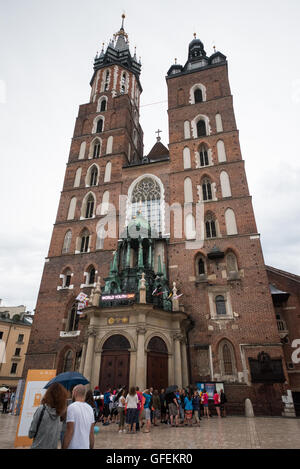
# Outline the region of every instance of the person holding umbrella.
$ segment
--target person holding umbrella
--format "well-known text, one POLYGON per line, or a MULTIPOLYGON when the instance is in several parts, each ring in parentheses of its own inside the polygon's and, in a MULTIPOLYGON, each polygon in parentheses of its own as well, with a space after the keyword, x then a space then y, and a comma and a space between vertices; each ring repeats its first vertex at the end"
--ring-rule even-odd
POLYGON ((68 392, 60 383, 53 383, 47 390, 42 400, 41 404, 37 409, 34 415, 28 434, 29 438, 33 438, 32 449, 57 449, 58 442, 61 428, 60 417, 65 411, 68 392))
MULTIPOLYGON (((59 374, 49 381, 43 389, 48 389, 52 384, 57 383, 61 384, 69 393, 67 400, 67 407, 72 403, 71 395, 72 397, 72 391, 75 386, 80 384, 84 385, 90 383, 82 374, 78 372, 73 371, 71 372, 64 372, 59 374)), ((67 413, 65 408, 65 412, 61 416, 62 425, 61 436, 61 444, 63 444, 64 435, 66 431, 66 417, 67 413)))

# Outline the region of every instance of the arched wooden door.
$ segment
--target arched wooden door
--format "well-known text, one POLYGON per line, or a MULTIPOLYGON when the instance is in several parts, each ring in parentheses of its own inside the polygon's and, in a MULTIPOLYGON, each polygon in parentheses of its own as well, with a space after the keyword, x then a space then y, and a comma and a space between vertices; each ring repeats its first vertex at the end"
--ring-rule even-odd
POLYGON ((130 347, 130 343, 124 336, 117 334, 107 339, 103 346, 103 350, 101 358, 101 362, 99 382, 99 389, 103 392, 110 388, 117 389, 124 385, 128 390, 129 382, 129 377, 130 355, 129 351, 130 347))
POLYGON ((147 360, 147 386, 148 388, 152 387, 159 390, 168 387, 168 352, 167 347, 164 341, 159 337, 153 337, 150 341, 148 345, 147 360))

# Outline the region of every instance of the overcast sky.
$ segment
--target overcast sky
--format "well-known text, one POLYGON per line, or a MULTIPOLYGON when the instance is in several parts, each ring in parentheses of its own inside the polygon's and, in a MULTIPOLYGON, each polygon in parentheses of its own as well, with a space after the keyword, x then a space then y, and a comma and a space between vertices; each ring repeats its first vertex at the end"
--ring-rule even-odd
POLYGON ((247 176, 266 264, 300 275, 300 222, 299 211, 300 189, 300 164, 298 140, 300 127, 300 63, 299 59, 300 31, 300 0, 250 0, 215 0, 211 2, 198 0, 128 0, 109 2, 101 0, 0 0, 0 139, 1 173, 0 200, 1 210, 0 249, 0 297, 5 305, 25 304, 30 311, 35 308, 44 262, 47 255, 65 172, 78 106, 89 101, 94 56, 120 27, 122 12, 126 13, 125 28, 129 35, 131 51, 136 47, 142 62, 141 82, 143 87, 141 115, 146 155, 155 142, 155 131, 161 128, 163 144, 168 145, 167 99, 166 74, 175 57, 182 66, 186 62, 188 46, 195 31, 204 44, 207 54, 212 55, 214 46, 228 57, 230 83, 243 158, 246 163, 247 176))

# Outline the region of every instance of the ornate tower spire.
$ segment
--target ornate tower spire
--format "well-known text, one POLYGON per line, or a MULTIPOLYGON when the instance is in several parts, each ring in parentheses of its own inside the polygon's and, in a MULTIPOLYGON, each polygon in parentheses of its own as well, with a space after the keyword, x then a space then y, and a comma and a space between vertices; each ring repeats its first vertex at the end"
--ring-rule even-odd
POLYGON ((129 49, 129 43, 128 36, 124 29, 124 24, 125 14, 122 14, 122 22, 120 30, 115 34, 115 37, 117 40, 115 47, 116 50, 120 51, 129 49))
POLYGON ((125 15, 123 12, 122 17, 122 21, 120 30, 113 35, 113 40, 110 40, 105 52, 103 47, 100 56, 96 56, 94 63, 94 70, 96 71, 101 68, 114 64, 123 66, 135 74, 138 80, 141 70, 141 64, 137 60, 136 51, 135 49, 133 57, 130 52, 128 35, 125 31, 124 26, 125 15))

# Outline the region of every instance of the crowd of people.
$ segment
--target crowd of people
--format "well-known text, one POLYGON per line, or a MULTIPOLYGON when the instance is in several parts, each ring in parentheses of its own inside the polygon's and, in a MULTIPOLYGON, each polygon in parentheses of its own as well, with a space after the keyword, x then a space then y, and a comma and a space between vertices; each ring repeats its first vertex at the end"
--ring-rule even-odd
POLYGON ((8 388, 7 391, 1 393, 0 398, 0 400, 2 404, 2 412, 3 414, 11 412, 13 407, 15 395, 15 393, 10 391, 8 388))
MULTIPOLYGON (((142 391, 137 387, 131 387, 128 392, 125 387, 116 390, 108 389, 102 394, 97 386, 93 392, 82 385, 75 386, 71 392, 59 383, 53 383, 47 390, 33 417, 28 435, 33 441, 31 448, 57 449, 59 441, 61 449, 88 449, 94 447, 94 434, 99 431, 100 423, 104 426, 116 424, 116 431, 122 433, 151 432, 156 426, 164 424, 179 427, 195 425, 199 426, 202 418, 211 418, 213 410, 219 418, 226 417, 226 404, 227 400, 223 390, 216 391, 213 397, 213 404, 209 402, 210 398, 206 390, 184 389, 179 390, 175 387, 159 390, 151 388, 142 391)), ((3 401, 3 412, 7 412, 8 406, 7 395, 3 401)))
POLYGON ((168 424, 172 426, 191 426, 194 424, 200 427, 200 421, 202 417, 211 418, 212 414, 212 407, 214 408, 218 417, 226 417, 226 404, 227 400, 223 388, 219 392, 215 392, 213 398, 213 405, 209 406, 209 396, 205 389, 203 391, 188 389, 174 390, 169 388, 159 391, 152 388, 147 389, 141 392, 138 387, 131 387, 128 393, 124 388, 117 390, 108 389, 102 396, 98 386, 94 391, 94 405, 96 420, 100 422, 105 426, 114 423, 118 424, 118 430, 120 433, 125 432, 135 433, 142 429, 147 433, 151 431, 151 427, 157 426, 160 424, 168 424))

